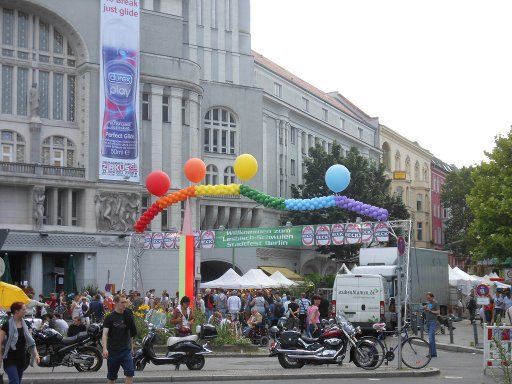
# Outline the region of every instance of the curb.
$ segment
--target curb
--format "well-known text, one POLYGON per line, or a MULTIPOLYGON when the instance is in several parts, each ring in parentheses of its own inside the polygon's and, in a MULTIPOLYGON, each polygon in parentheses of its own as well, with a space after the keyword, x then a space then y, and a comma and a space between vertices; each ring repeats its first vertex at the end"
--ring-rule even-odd
POLYGON ((457 352, 464 353, 468 353, 483 354, 483 350, 481 349, 476 348, 472 347, 467 347, 454 344, 450 344, 438 343, 436 341, 436 348, 442 350, 457 352))
MULTIPOLYGON (((157 376, 135 377, 134 381, 139 382, 197 382, 255 380, 261 379, 268 380, 286 380, 309 379, 355 378, 384 378, 407 377, 427 377, 440 375, 440 369, 436 368, 429 368, 421 370, 387 371, 371 371, 349 372, 344 373, 330 372, 322 373, 317 371, 285 374, 243 375, 229 375, 225 374, 215 375, 207 375, 157 376)), ((52 383, 67 384, 96 383, 105 381, 104 377, 100 378, 85 378, 65 378, 61 379, 39 378, 32 378, 24 379, 23 382, 27 384, 54 384, 52 383)))

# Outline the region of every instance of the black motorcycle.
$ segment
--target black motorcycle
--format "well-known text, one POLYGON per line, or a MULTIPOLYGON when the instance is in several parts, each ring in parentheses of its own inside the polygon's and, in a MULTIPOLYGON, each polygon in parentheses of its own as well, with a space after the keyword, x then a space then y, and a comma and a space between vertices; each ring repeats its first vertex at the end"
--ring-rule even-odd
MULTIPOLYGON (((189 370, 200 370, 204 367, 205 361, 204 355, 211 353, 212 351, 208 349, 206 343, 203 347, 196 342, 199 340, 211 340, 218 336, 216 329, 213 325, 201 325, 197 327, 196 335, 181 337, 169 337, 167 341, 167 352, 165 356, 156 356, 153 346, 156 338, 156 327, 149 323, 148 328, 148 333, 144 338, 142 342, 142 348, 137 351, 134 356, 134 366, 137 371, 143 371, 147 363, 151 363, 157 365, 166 365, 173 364, 177 371, 181 364, 185 364, 189 370)), ((166 329, 162 329, 165 333, 170 332, 166 329)))
POLYGON ((87 332, 81 332, 77 335, 72 337, 63 337, 60 333, 53 329, 47 327, 41 330, 33 330, 33 335, 40 358, 39 367, 55 367, 60 366, 75 367, 79 372, 92 371, 98 371, 101 367, 103 363, 103 359, 102 354, 99 348, 101 335, 101 328, 98 324, 93 324, 88 327, 87 332))

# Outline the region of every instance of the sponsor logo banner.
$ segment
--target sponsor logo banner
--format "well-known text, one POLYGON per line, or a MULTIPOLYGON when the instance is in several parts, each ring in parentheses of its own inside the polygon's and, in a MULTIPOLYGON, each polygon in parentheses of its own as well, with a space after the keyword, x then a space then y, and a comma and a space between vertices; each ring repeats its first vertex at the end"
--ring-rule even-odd
POLYGON ((328 225, 317 225, 315 235, 316 245, 321 246, 329 245, 331 242, 331 235, 330 226, 328 225))
POLYGON ((362 240, 361 225, 357 224, 350 223, 346 225, 345 234, 345 244, 360 244, 362 240))

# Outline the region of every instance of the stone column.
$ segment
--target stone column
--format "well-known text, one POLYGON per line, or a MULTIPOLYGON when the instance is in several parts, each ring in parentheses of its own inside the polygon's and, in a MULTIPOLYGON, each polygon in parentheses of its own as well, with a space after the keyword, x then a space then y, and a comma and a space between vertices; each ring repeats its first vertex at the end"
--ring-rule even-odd
POLYGON ((66 192, 65 204, 64 215, 64 225, 69 226, 73 225, 72 224, 72 196, 73 190, 71 189, 67 189, 66 192))
POLYGON ((203 31, 203 66, 202 64, 203 72, 203 78, 206 82, 212 80, 212 70, 211 65, 212 61, 211 36, 211 1, 203 1, 203 22, 204 26, 203 31))
MULTIPOLYGON (((262 168, 263 188, 263 192, 267 194, 269 193, 268 190, 268 168, 269 168, 267 152, 268 150, 268 146, 264 144, 263 148, 262 159, 262 165, 261 170, 262 168)), ((265 143, 267 142, 267 118, 264 114, 263 119, 262 142, 265 143)))
MULTIPOLYGON (((183 188, 182 175, 183 171, 182 170, 183 164, 182 153, 183 131, 182 112, 181 110, 182 106, 183 90, 178 88, 171 88, 171 129, 170 142, 166 149, 166 150, 170 152, 171 165, 170 174, 173 189, 179 189, 183 188)), ((174 204, 170 207, 171 225, 181 230, 181 204, 174 204)))
POLYGON ((296 150, 296 158, 297 176, 298 184, 302 184, 303 183, 302 164, 302 133, 303 132, 298 129, 296 131, 297 136, 296 139, 297 152, 296 150))
POLYGON ((226 62, 225 39, 226 34, 225 29, 225 1, 217 1, 217 13, 219 17, 217 19, 217 43, 218 47, 217 54, 217 71, 218 75, 217 80, 222 83, 226 81, 226 62))
POLYGON ((151 110, 151 132, 152 140, 151 165, 151 169, 162 169, 162 149, 163 139, 162 124, 163 126, 162 117, 162 108, 163 86, 151 84, 151 98, 150 102, 151 110))
POLYGON ((49 203, 50 217, 49 224, 52 225, 57 225, 58 223, 57 219, 58 217, 58 189, 56 188, 52 188, 50 192, 49 196, 46 197, 50 199, 49 203))
POLYGON ((238 9, 238 0, 236 0, 231 2, 232 7, 231 12, 231 26, 232 34, 231 32, 232 39, 231 43, 232 57, 232 80, 234 84, 240 84, 240 70, 239 37, 239 32, 238 9))
MULTIPOLYGON (((29 163, 42 163, 41 152, 41 144, 42 146, 41 137, 41 132, 42 122, 33 121, 29 123, 30 135, 29 159, 29 163)), ((14 153, 15 159, 17 154, 14 153)))
POLYGON ((41 252, 32 252, 30 256, 30 266, 29 281, 29 285, 33 287, 36 295, 43 293, 43 257, 41 252))
POLYGON ((189 60, 194 61, 192 62, 197 62, 198 53, 197 42, 197 16, 198 18, 197 11, 197 1, 203 1, 201 0, 189 0, 188 11, 188 35, 189 43, 188 41, 189 49, 189 60))

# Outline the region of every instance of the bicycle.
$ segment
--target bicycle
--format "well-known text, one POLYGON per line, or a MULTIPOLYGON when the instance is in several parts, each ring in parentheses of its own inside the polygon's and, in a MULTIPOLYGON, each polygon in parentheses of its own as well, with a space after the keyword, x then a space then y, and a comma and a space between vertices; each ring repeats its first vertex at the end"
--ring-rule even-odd
MULTIPOLYGON (((431 360, 429 344, 426 340, 420 337, 409 335, 410 323, 406 322, 402 329, 401 358, 402 362, 408 367, 412 369, 420 369, 425 367, 431 360)), ((395 359, 395 352, 398 348, 398 343, 396 346, 388 348, 386 341, 386 335, 398 335, 398 331, 386 331, 386 323, 377 323, 373 325, 373 329, 377 332, 377 336, 365 336, 359 340, 371 340, 374 344, 374 348, 378 349, 377 360, 372 366, 362 368, 372 370, 378 368, 384 361, 386 366, 395 359)))

